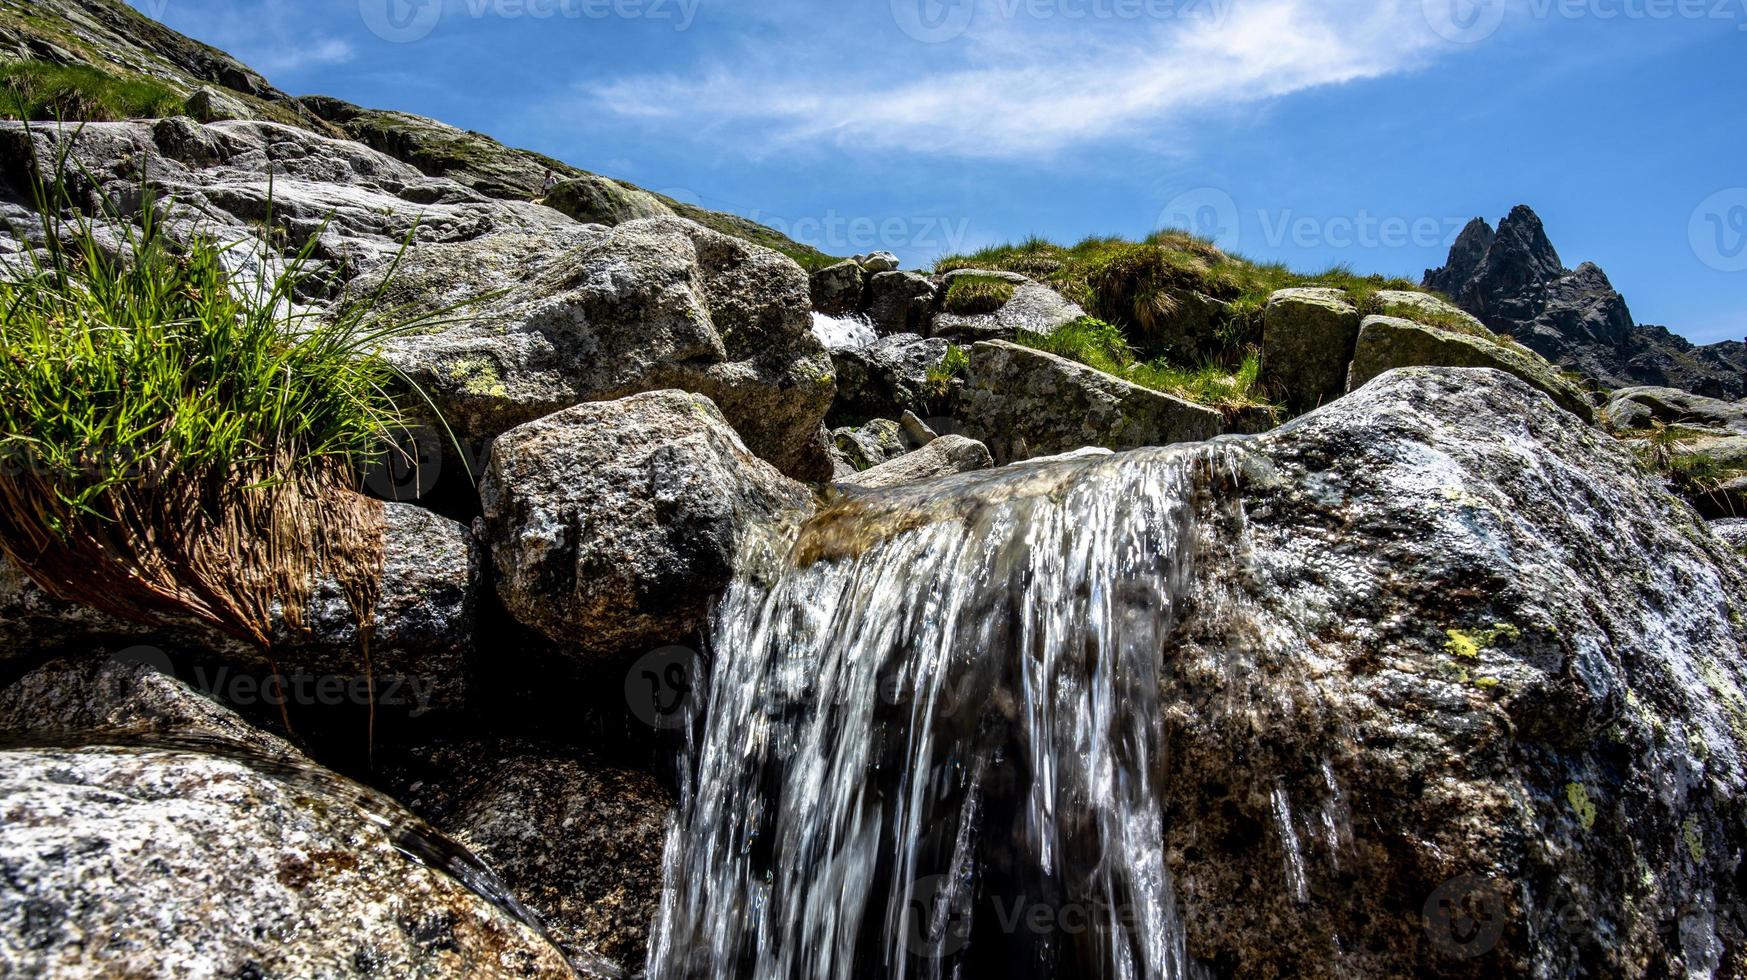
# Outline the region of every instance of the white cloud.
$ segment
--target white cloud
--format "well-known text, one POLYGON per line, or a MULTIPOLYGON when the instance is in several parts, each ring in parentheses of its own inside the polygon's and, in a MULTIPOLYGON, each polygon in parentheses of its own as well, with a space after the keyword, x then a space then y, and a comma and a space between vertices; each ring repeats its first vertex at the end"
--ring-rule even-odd
POLYGON ((317 38, 305 44, 294 43, 274 46, 257 55, 254 64, 256 68, 270 74, 277 72, 293 72, 309 68, 350 62, 357 52, 349 42, 336 38, 317 38))
MULTIPOLYGON (((714 65, 689 74, 641 75, 583 87, 594 105, 623 116, 670 124, 678 120, 709 126, 766 147, 829 140, 908 151, 971 157, 1012 157, 1051 153, 1155 131, 1201 111, 1236 107, 1313 88, 1391 74, 1421 65, 1435 49, 1419 0, 1225 0, 1222 19, 1191 15, 1162 18, 1097 16, 1096 11, 1122 9, 1121 0, 977 0, 976 15, 964 36, 938 45, 916 43, 887 24, 856 24, 857 37, 830 36, 819 28, 819 16, 795 18, 796 31, 761 32, 759 43, 731 66, 714 65), (1074 9, 1092 12, 1073 19, 1063 14, 1074 9)), ((1197 7, 1177 0, 1174 10, 1197 7)), ((1201 0, 1203 10, 1221 5, 1201 0)))

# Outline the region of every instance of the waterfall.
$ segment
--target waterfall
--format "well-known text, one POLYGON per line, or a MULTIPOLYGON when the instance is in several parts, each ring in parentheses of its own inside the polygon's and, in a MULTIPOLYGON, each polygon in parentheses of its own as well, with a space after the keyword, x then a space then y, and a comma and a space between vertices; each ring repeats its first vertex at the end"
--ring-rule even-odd
MULTIPOLYGON (((1201 473, 1230 462, 1231 448, 1195 447, 1026 465, 838 502, 810 522, 779 567, 745 574, 723 599, 715 616, 707 718, 691 749, 696 784, 685 788, 666 858, 664 904, 650 957, 656 978, 1047 977, 1177 978, 1190 974, 1183 929, 1164 853, 1160 677, 1169 637, 1189 583, 1201 473)), ((1292 819, 1282 790, 1282 820, 1292 819)))

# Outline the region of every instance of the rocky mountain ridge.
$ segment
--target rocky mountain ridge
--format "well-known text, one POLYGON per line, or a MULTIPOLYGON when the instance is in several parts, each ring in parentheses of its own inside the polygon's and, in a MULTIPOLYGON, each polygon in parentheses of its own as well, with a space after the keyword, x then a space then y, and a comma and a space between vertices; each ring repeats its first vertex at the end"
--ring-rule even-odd
POLYGON ((1516 340, 1562 367, 1581 374, 1611 389, 1645 385, 1676 388, 1715 398, 1739 399, 1747 395, 1747 344, 1735 340, 1699 347, 1663 327, 1636 323, 1625 300, 1598 265, 1586 262, 1574 270, 1565 268, 1537 213, 1520 204, 1495 228, 1477 217, 1460 234, 1444 267, 1426 272, 1423 285, 1448 295, 1492 329, 1516 340))
POLYGON ((715 230, 777 250, 809 266, 829 264, 830 257, 757 222, 652 193, 627 182, 601 176, 536 152, 508 147, 487 136, 406 112, 367 109, 325 96, 295 98, 273 87, 264 77, 226 53, 172 31, 119 0, 0 0, 0 63, 11 60, 92 67, 120 78, 144 77, 163 83, 188 100, 187 114, 200 121, 253 120, 280 122, 327 136, 347 136, 436 177, 449 177, 494 199, 531 201, 541 197, 546 173, 588 185, 589 206, 573 218, 615 225, 625 218, 617 203, 625 199, 650 198, 655 213, 678 214, 715 230))

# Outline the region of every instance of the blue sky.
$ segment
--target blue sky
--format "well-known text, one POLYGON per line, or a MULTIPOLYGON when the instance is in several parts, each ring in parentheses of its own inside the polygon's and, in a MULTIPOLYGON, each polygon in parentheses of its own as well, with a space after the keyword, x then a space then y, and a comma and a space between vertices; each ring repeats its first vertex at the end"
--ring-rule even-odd
POLYGON ((1741 103, 1747 59, 1747 0, 837 0, 131 0, 172 27, 233 52, 284 89, 431 116, 707 206, 757 218, 837 255, 888 247, 910 264, 1035 233, 1067 242, 1092 234, 1142 235, 1163 224, 1192 223, 1243 254, 1315 269, 1334 264, 1413 277, 1442 262, 1454 232, 1475 215, 1495 221, 1520 202, 1538 209, 1568 266, 1592 260, 1607 270, 1641 322, 1664 323, 1701 343, 1747 336, 1747 122, 1741 103))

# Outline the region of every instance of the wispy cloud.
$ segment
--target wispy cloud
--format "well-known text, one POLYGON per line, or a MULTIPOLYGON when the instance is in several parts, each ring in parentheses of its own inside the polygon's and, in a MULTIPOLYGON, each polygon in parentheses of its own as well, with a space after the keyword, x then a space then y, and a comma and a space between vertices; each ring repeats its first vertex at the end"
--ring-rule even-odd
POLYGON ((336 38, 316 38, 307 42, 273 46, 255 57, 254 66, 270 74, 306 70, 310 68, 345 63, 354 59, 356 52, 351 42, 336 38))
MULTIPOLYGON (((971 157, 1011 157, 1046 154, 1165 128, 1199 111, 1227 109, 1318 87, 1387 75, 1421 65, 1438 50, 1417 0, 1205 0, 1202 6, 1219 17, 1195 15, 1195 5, 1177 2, 1172 9, 1190 12, 1168 17, 1065 17, 1066 10, 1118 10, 1112 0, 977 0, 976 15, 960 36, 940 45, 919 42, 895 30, 869 30, 853 43, 818 32, 818 16, 802 17, 793 33, 764 31, 743 58, 678 74, 650 74, 588 84, 582 89, 595 108, 664 126, 695 122, 767 147, 829 139, 904 151, 971 157)), ((894 11, 906 3, 940 3, 936 0, 892 0, 894 11)))

